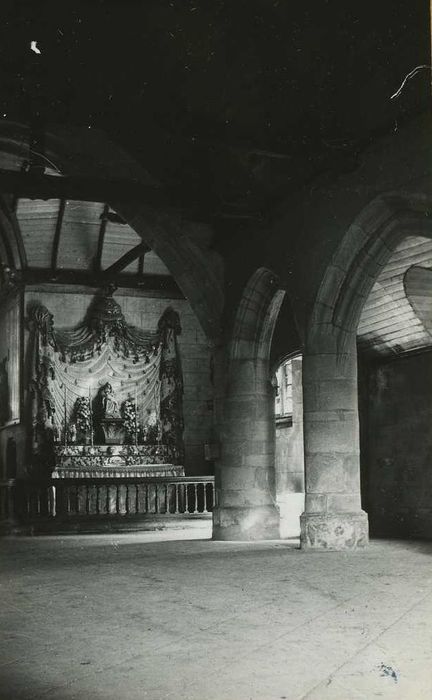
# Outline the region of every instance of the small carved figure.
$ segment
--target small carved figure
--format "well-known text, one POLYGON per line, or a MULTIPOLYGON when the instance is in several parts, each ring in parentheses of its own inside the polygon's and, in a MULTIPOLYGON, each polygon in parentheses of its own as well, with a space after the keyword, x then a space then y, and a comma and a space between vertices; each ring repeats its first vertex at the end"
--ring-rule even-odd
POLYGON ((110 383, 106 383, 102 388, 100 394, 101 398, 102 418, 120 418, 118 403, 114 397, 113 391, 112 387, 110 383))
POLYGON ((75 424, 71 423, 69 426, 68 431, 68 440, 69 444, 73 444, 76 442, 77 434, 77 429, 75 424))

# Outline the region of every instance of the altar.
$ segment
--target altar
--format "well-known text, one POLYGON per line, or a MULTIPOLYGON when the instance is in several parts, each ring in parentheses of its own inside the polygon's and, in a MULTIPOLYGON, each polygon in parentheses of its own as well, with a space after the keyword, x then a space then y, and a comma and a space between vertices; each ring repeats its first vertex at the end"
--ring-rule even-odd
POLYGON ((128 324, 117 301, 112 297, 116 287, 110 286, 96 295, 82 323, 78 327, 57 329, 52 315, 46 307, 37 305, 31 310, 29 324, 33 334, 32 374, 29 388, 32 420, 31 440, 32 464, 35 473, 57 479, 172 477, 184 477, 183 414, 182 402, 183 382, 176 335, 181 332, 179 315, 169 306, 162 315, 155 330, 141 329, 128 324))
POLYGON ((112 478, 161 477, 179 477, 184 476, 184 467, 174 463, 177 457, 175 448, 165 445, 62 445, 54 447, 55 461, 55 467, 51 476, 56 479, 79 478, 112 478))

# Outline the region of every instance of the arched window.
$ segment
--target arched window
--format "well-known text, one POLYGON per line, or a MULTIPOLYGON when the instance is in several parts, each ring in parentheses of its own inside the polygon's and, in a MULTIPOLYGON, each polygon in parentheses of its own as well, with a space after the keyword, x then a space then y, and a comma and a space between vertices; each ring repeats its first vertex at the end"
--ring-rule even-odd
POLYGON ((289 421, 292 417, 293 409, 293 371, 292 362, 293 358, 290 358, 282 363, 276 371, 276 385, 275 408, 276 421, 285 420, 289 421))

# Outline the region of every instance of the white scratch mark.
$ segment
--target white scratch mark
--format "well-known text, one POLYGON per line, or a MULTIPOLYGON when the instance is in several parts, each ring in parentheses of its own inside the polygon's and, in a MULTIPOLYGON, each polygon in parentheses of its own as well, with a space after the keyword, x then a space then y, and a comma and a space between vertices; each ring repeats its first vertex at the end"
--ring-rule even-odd
POLYGON ((41 52, 37 46, 37 41, 31 41, 30 48, 31 50, 37 54, 41 54, 41 52))
POLYGON ((394 99, 399 97, 405 86, 408 81, 414 77, 422 70, 426 69, 431 70, 431 66, 427 65, 419 65, 406 75, 398 90, 389 98, 394 99))

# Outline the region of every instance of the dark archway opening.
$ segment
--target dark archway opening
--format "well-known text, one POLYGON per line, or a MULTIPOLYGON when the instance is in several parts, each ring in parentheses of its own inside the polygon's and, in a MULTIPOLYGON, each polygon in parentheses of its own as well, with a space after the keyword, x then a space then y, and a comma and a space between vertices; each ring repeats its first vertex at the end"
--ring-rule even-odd
POLYGON ((368 512, 371 537, 420 538, 432 538, 432 509, 430 505, 432 478, 430 467, 432 451, 432 328, 429 320, 432 297, 432 242, 428 237, 410 235, 406 237, 396 246, 375 282, 363 308, 358 330, 359 366, 359 409, 362 506, 368 512))

